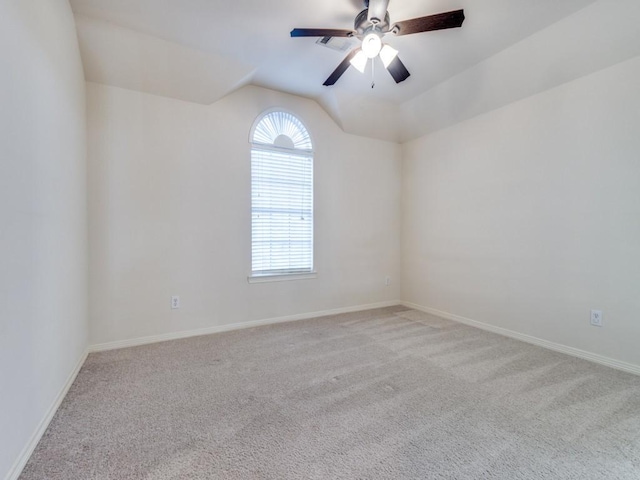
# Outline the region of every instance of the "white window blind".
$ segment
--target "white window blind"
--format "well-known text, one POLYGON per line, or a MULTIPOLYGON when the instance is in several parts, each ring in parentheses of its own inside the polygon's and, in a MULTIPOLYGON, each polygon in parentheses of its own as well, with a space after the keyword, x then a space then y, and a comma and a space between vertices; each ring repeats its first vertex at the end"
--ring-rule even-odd
POLYGON ((252 276, 285 275, 290 274, 309 273, 313 271, 313 156, 308 132, 296 117, 284 112, 271 112, 263 117, 254 130, 251 155, 252 209, 252 276))

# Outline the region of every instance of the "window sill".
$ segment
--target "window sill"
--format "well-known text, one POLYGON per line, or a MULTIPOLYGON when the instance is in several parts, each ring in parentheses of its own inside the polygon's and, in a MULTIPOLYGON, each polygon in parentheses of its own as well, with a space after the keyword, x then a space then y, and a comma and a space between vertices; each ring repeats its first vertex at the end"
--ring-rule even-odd
POLYGON ((318 273, 314 272, 295 274, 269 275, 250 276, 246 278, 250 284, 256 283, 261 283, 276 282, 287 281, 302 280, 315 279, 318 273))

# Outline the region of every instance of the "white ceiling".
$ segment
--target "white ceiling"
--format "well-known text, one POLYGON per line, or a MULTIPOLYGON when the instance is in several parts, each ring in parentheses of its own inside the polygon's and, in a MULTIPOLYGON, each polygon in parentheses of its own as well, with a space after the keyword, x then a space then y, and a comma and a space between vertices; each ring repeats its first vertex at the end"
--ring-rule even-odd
MULTIPOLYGON (((414 122, 427 121, 420 112, 443 108, 442 100, 429 99, 431 93, 477 69, 489 59, 493 62, 503 51, 565 19, 569 35, 580 32, 579 11, 590 6, 596 19, 596 5, 605 12, 616 9, 617 17, 608 19, 615 25, 630 15, 623 7, 640 3, 635 0, 391 0, 389 7, 392 22, 461 8, 465 10, 466 20, 462 28, 397 37, 387 36, 385 41, 400 51, 400 56, 412 75, 407 81, 397 85, 382 67, 376 69, 376 87, 371 89, 371 76, 350 68, 333 88, 321 85, 346 54, 316 45, 315 38, 290 38, 289 33, 293 27, 332 28, 352 28, 355 15, 362 9, 361 1, 351 0, 70 0, 76 17, 86 80, 207 104, 248 83, 316 99, 347 132, 399 141, 406 140, 443 126, 436 124, 417 129, 414 122)), ((465 111, 463 95, 444 108, 465 111)), ((586 40, 597 32, 584 30, 586 40)), ((517 59, 511 59, 511 68, 518 69, 517 59)), ((463 82, 466 88, 474 89, 473 82, 463 82)), ((554 46, 544 45, 552 55, 554 46)), ((559 74, 558 83, 567 80, 559 74)), ((628 26, 634 33, 638 26, 628 26)))

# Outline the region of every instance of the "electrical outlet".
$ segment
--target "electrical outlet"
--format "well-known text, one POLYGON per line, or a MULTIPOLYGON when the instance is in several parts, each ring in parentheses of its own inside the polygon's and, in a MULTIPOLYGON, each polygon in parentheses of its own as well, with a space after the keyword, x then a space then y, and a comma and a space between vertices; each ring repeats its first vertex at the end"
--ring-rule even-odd
POLYGON ((171 299, 171 308, 174 309, 179 309, 180 307, 180 297, 178 296, 172 296, 171 299))
POLYGON ((591 325, 599 327, 602 327, 602 311, 598 310, 591 310, 591 325))
POLYGON ((387 286, 391 285, 391 278, 390 276, 386 276, 385 279, 385 285, 387 286))

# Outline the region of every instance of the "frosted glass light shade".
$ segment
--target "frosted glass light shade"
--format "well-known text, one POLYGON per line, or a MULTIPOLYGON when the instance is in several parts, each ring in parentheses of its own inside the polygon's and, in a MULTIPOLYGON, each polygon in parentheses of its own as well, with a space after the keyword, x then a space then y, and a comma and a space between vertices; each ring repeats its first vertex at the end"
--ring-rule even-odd
POLYGON ((388 45, 384 45, 384 46, 380 52, 380 57, 383 63, 385 68, 388 68, 392 61, 397 57, 398 51, 388 45))
POLYGON ((382 42, 380 36, 375 33, 368 33, 364 38, 362 42, 362 50, 367 57, 368 58, 374 58, 380 53, 382 46, 382 42))
POLYGON ((361 50, 350 60, 351 65, 356 68, 356 69, 362 73, 364 73, 367 64, 368 58, 366 54, 361 50))

